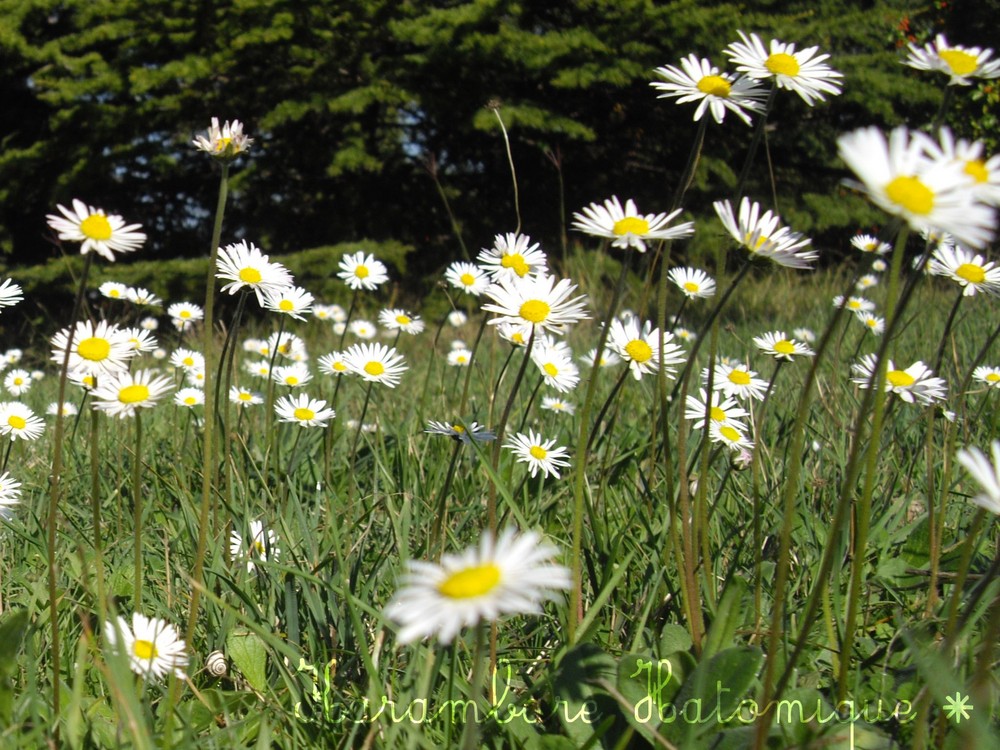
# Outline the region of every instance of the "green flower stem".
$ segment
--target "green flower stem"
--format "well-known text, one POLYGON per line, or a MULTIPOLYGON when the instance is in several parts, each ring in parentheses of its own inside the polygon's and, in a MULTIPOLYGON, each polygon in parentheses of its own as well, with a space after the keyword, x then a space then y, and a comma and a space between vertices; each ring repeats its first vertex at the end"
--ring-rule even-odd
POLYGON ((103 560, 103 540, 102 536, 100 475, 99 421, 100 415, 98 411, 91 409, 90 449, 91 495, 92 531, 95 554, 94 562, 96 583, 98 592, 97 601, 98 614, 102 623, 107 620, 107 610, 103 560))
POLYGON ((453 479, 462 443, 460 439, 456 439, 444 484, 438 498, 437 507, 431 534, 429 549, 430 554, 435 554, 434 550, 437 549, 436 555, 438 560, 443 555, 447 524, 448 495, 453 479))
POLYGON ((47 545, 48 590, 51 632, 50 658, 52 663, 52 720, 55 745, 59 746, 60 684, 61 680, 56 561, 55 557, 56 531, 61 488, 62 456, 65 422, 63 407, 65 401, 70 355, 74 338, 76 321, 81 312, 87 279, 95 254, 91 253, 86 255, 69 325, 66 346, 61 367, 58 388, 58 409, 54 428, 52 464, 49 491, 49 503, 46 523, 47 545))
POLYGON ((587 455, 587 447, 590 441, 590 415, 595 395, 601 358, 608 339, 611 323, 615 316, 626 282, 630 255, 626 254, 607 314, 604 319, 596 347, 585 397, 579 415, 579 430, 577 445, 583 449, 575 459, 574 478, 572 544, 572 585, 570 597, 569 638, 571 644, 575 643, 578 635, 578 627, 583 619, 582 602, 582 545, 587 455))
MULTIPOLYGON (((475 629, 475 649, 473 655, 472 673, 470 683, 470 699, 478 707, 483 698, 487 671, 486 669, 487 657, 485 650, 485 631, 488 626, 486 622, 480 622, 475 629)), ((462 750, 475 750, 480 747, 479 722, 475 720, 467 720, 463 732, 461 746, 462 750)))
MULTIPOLYGON (((854 637, 855 624, 861 601, 865 566, 867 559, 866 551, 871 518, 872 498, 877 470, 886 401, 885 387, 887 367, 886 346, 879 353, 876 370, 871 387, 875 390, 871 430, 869 435, 866 468, 861 496, 858 500, 854 516, 855 526, 851 564, 851 579, 843 640, 841 644, 837 694, 839 702, 845 698, 847 691, 854 637)), ((887 325, 895 320, 903 258, 909 233, 909 225, 903 225, 897 237, 891 263, 886 304, 887 329, 884 343, 888 344, 892 336, 887 325)))
POLYGON ((132 489, 134 520, 134 609, 137 613, 142 611, 143 566, 142 561, 142 531, 143 495, 141 486, 142 444, 142 428, 141 417, 137 409, 135 415, 135 442, 132 471, 132 489))
POLYGON ((474 364, 487 323, 485 315, 481 322, 470 353, 470 360, 466 368, 466 371, 461 398, 460 398, 458 414, 463 415, 467 407, 468 397, 474 364))

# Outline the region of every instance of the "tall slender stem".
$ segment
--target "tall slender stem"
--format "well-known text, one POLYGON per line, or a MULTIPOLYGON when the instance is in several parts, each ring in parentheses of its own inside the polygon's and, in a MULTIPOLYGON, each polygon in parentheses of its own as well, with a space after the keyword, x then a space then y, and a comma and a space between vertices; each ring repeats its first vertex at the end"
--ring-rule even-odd
POLYGON ((135 439, 132 478, 132 491, 134 519, 134 611, 141 612, 143 577, 142 552, 142 516, 143 510, 141 480, 141 451, 142 429, 141 417, 137 409, 135 416, 135 439))

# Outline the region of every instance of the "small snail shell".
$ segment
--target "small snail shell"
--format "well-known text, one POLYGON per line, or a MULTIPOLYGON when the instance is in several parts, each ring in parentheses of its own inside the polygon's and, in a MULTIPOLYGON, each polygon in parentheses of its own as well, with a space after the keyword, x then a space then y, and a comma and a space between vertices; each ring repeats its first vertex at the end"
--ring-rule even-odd
POLYGON ((225 676, 228 670, 226 658, 222 651, 216 650, 209 654, 206 660, 206 670, 211 674, 218 677, 225 676))

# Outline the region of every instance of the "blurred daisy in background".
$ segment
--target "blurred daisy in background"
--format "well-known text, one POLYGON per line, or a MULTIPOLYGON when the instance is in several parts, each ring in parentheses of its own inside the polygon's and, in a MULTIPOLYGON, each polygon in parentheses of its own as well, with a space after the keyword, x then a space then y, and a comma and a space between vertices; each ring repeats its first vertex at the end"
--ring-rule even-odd
POLYGON ((991 388, 1000 388, 1000 368, 989 366, 977 366, 973 372, 973 379, 986 385, 991 388))
POLYGON ((115 261, 115 253, 133 252, 142 246, 146 238, 139 224, 127 225, 120 215, 106 215, 103 210, 88 206, 81 201, 74 199, 72 211, 58 204, 57 209, 63 216, 47 215, 47 224, 58 233, 58 239, 81 243, 81 254, 86 255, 92 250, 111 262, 115 261))
POLYGON ((93 407, 113 417, 125 418, 135 416, 139 409, 153 407, 172 387, 170 379, 166 377, 157 375, 151 370, 142 370, 134 372, 124 372, 101 378, 93 392, 93 407))
MULTIPOLYGON (((919 360, 904 370, 898 369, 890 358, 887 363, 885 386, 887 392, 896 393, 904 402, 926 405, 946 399, 946 384, 944 380, 934 376, 931 370, 919 360)), ((851 380, 861 388, 869 388, 877 369, 877 358, 873 353, 865 356, 858 362, 852 365, 855 376, 851 380)))
POLYGON ((472 351, 464 347, 450 349, 447 356, 447 363, 451 366, 469 366, 472 361, 472 351))
POLYGON ((575 405, 559 397, 545 396, 542 400, 541 409, 571 415, 575 414, 575 405))
POLYGON ((188 408, 204 405, 204 392, 202 389, 193 387, 185 387, 175 393, 174 402, 176 405, 188 408))
POLYGON ((982 492, 971 499, 974 503, 996 514, 1000 514, 1000 441, 994 440, 991 445, 992 461, 978 448, 973 446, 959 450, 957 454, 957 459, 969 472, 981 487, 982 492))
POLYGON ((944 34, 938 34, 933 42, 926 44, 922 48, 912 43, 908 44, 909 52, 904 64, 915 69, 942 72, 949 77, 949 85, 959 85, 968 86, 972 84, 971 78, 983 78, 988 79, 1000 76, 1000 60, 991 60, 993 49, 949 44, 944 34))
POLYGON ((168 307, 167 312, 175 328, 181 331, 186 331, 190 329, 194 322, 202 320, 204 316, 204 310, 199 306, 189 302, 180 302, 172 304, 168 307))
POLYGON ((716 283, 707 273, 699 269, 687 267, 678 267, 670 270, 668 274, 669 278, 682 292, 687 298, 707 298, 713 296, 716 291, 716 283))
POLYGON ((685 222, 672 226, 668 224, 681 213, 681 208, 670 213, 648 214, 640 214, 633 199, 627 199, 624 209, 616 195, 601 204, 594 203, 574 214, 572 228, 590 235, 612 240, 611 245, 623 249, 631 247, 641 253, 647 250, 645 241, 681 238, 691 236, 694 231, 694 222, 685 222))
POLYGON ((853 237, 850 242, 853 247, 864 253, 883 255, 889 253, 892 249, 891 245, 878 239, 877 237, 865 234, 858 234, 853 237))
POLYGON ((465 444, 469 444, 473 442, 489 442, 495 440, 496 435, 474 421, 467 423, 453 422, 449 423, 430 420, 423 432, 431 434, 443 435, 465 444))
POLYGON ((417 334, 423 331, 425 327, 424 323, 420 318, 402 309, 384 309, 379 312, 379 324, 389 331, 401 331, 413 335, 417 334))
POLYGON ((247 408, 263 403, 263 398, 261 394, 251 390, 234 385, 231 388, 229 394, 229 401, 243 408, 247 408))
POLYGON ((542 374, 545 385, 554 388, 558 391, 564 393, 576 387, 579 382, 579 369, 572 359, 572 353, 566 344, 546 336, 537 342, 531 353, 531 358, 542 374))
POLYGON ((367 381, 381 384, 391 388, 396 386, 400 381, 402 375, 408 368, 404 363, 404 358, 394 349, 381 344, 356 344, 347 349, 344 353, 344 361, 350 371, 367 381))
POLYGON ((709 110, 716 123, 722 123, 728 110, 748 125, 752 123, 749 112, 763 112, 761 101, 768 93, 749 77, 722 73, 706 59, 691 54, 681 60, 681 67, 666 65, 655 69, 654 73, 664 80, 650 82, 654 88, 664 92, 657 98, 676 98, 678 104, 699 101, 693 119, 698 122, 709 110))
POLYGON ((317 364, 320 372, 324 374, 337 376, 345 374, 349 371, 344 359, 342 352, 332 352, 318 357, 317 364))
POLYGON ((750 253, 751 258, 757 257, 767 259, 785 267, 808 269, 818 256, 815 251, 806 249, 810 243, 809 239, 800 234, 780 225, 780 218, 770 210, 760 214, 761 206, 745 197, 740 202, 738 220, 734 212, 732 206, 728 200, 712 203, 723 225, 735 241, 750 253))
POLYGON ((277 535, 273 530, 265 528, 264 523, 259 520, 252 520, 249 525, 249 533, 245 539, 235 528, 231 531, 229 552, 232 559, 236 561, 245 558, 247 571, 252 572, 255 568, 257 563, 276 560, 280 552, 277 535))
POLYGON ((569 569, 551 562, 558 551, 535 532, 518 533, 508 528, 496 539, 485 533, 478 545, 458 554, 444 554, 439 563, 409 560, 399 588, 385 609, 385 616, 400 626, 396 640, 403 645, 435 635, 441 643, 447 644, 463 629, 485 622, 494 622, 504 615, 540 614, 542 601, 556 598, 556 591, 570 589, 572 579, 569 569))
POLYGON ((27 392, 33 383, 31 375, 28 371, 19 368, 10 371, 4 378, 3 384, 5 389, 12 395, 16 397, 20 396, 27 392))
POLYGON ((875 335, 880 335, 883 333, 885 324, 884 318, 877 316, 870 312, 866 311, 856 311, 855 316, 857 320, 875 335))
POLYGON ((972 252, 958 245, 953 246, 939 245, 932 253, 928 266, 928 273, 948 277, 963 287, 963 296, 972 296, 981 291, 994 296, 1000 295, 1000 269, 992 262, 988 262, 980 255, 972 252))
POLYGON ((3 281, 0 285, 0 308, 13 306, 23 300, 23 293, 21 287, 12 280, 8 278, 3 281))

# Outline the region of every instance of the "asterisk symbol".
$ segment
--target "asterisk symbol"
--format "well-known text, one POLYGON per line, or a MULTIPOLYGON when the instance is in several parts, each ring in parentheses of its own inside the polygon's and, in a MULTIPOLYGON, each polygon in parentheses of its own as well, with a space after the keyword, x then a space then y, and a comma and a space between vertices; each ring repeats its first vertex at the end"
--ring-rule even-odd
POLYGON ((970 718, 971 712, 974 707, 968 703, 969 697, 956 692, 954 696, 950 696, 945 699, 943 708, 945 713, 948 718, 954 720, 956 724, 960 724, 961 720, 970 718))

